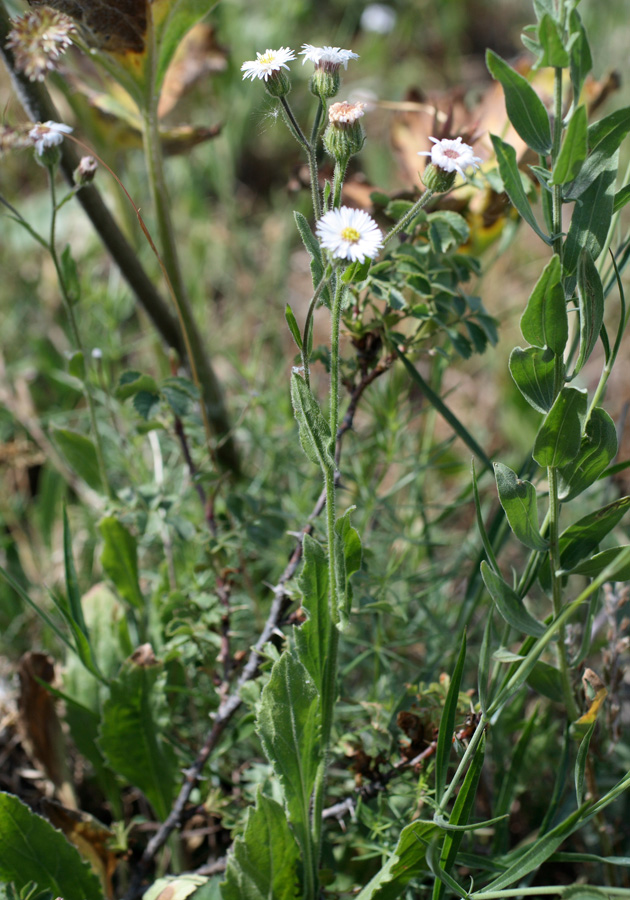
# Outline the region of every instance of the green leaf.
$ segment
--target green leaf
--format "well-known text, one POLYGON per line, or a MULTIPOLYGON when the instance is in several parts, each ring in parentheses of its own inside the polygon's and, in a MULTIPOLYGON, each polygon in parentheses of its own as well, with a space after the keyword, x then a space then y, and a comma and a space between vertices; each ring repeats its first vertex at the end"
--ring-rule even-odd
POLYGON ((370 266, 372 262, 371 258, 367 257, 361 262, 357 260, 346 267, 341 277, 343 283, 348 284, 354 283, 359 284, 367 279, 369 272, 370 266))
POLYGON ((99 745, 112 769, 121 775, 145 794, 160 820, 164 820, 169 813, 174 793, 176 769, 174 753, 163 737, 163 728, 168 720, 164 688, 165 680, 161 665, 155 658, 149 645, 142 645, 122 666, 118 678, 110 683, 110 695, 103 706, 99 745))
POLYGON ((133 397, 133 405, 139 415, 148 422, 154 408, 160 401, 160 395, 156 393, 152 393, 147 391, 141 390, 133 397))
POLYGON ((289 827, 284 810, 278 803, 264 795, 259 789, 256 799, 256 807, 249 809, 244 834, 238 837, 228 858, 225 881, 221 885, 222 900, 294 900, 299 894, 298 862, 300 858, 299 849, 289 827))
POLYGON ((580 105, 575 111, 569 123, 560 151, 552 172, 551 185, 562 185, 572 181, 576 178, 587 156, 588 151, 587 132, 588 126, 586 108, 580 105))
MULTIPOLYGON (((528 753, 532 740, 535 736, 538 719, 538 711, 536 706, 533 712, 527 721, 517 742, 515 747, 510 751, 509 760, 500 782, 500 787, 493 811, 498 815, 504 815, 509 814, 519 787, 526 778, 523 768, 527 761, 528 753)), ((499 851, 505 849, 507 834, 507 822, 503 821, 496 833, 492 854, 495 858, 499 855, 499 851)))
POLYGON ((615 193, 613 205, 613 214, 614 214, 621 210, 630 200, 630 184, 625 186, 615 193))
POLYGON ((507 113, 510 121, 521 138, 539 155, 546 156, 551 150, 552 140, 548 114, 542 102, 535 91, 524 78, 508 65, 504 60, 491 50, 486 52, 486 64, 492 76, 501 83, 504 91, 507 113))
POLYGON ((455 212, 446 210, 430 213, 427 217, 429 237, 437 253, 444 253, 456 249, 467 241, 470 235, 470 228, 464 217, 455 212))
POLYGON ((317 690, 322 693, 326 661, 329 655, 330 635, 329 578, 327 558, 323 547, 306 533, 303 540, 303 553, 304 565, 299 581, 299 586, 302 593, 302 607, 308 618, 299 628, 294 628, 294 636, 297 652, 300 660, 314 681, 317 690))
POLYGON ((543 67, 565 68, 569 66, 570 57, 563 42, 559 24, 553 18, 550 14, 546 13, 541 18, 538 29, 538 39, 543 50, 541 58, 536 62, 535 69, 543 67))
POLYGON ((155 69, 155 91, 159 93, 168 68, 182 40, 190 29, 216 6, 216 0, 153 0, 151 5, 152 9, 153 28, 157 50, 157 63, 155 69))
POLYGON ((545 267, 528 300, 527 306, 521 318, 520 324, 523 337, 531 344, 540 348, 548 347, 558 356, 562 355, 568 339, 568 320, 562 280, 561 266, 559 257, 555 253, 545 267))
POLYGON ((515 149, 496 135, 490 135, 493 144, 501 178, 505 190, 511 202, 522 217, 545 243, 551 244, 551 239, 542 231, 537 222, 526 194, 518 167, 515 149))
POLYGON ((335 562, 337 574, 337 587, 339 598, 339 627, 341 631, 348 625, 352 599, 352 589, 350 583, 350 577, 360 569, 362 556, 361 541, 358 533, 350 523, 350 515, 355 507, 351 507, 340 517, 335 521, 335 562))
MULTIPOLYGON (((621 556, 625 559, 625 555, 630 546, 629 544, 607 549, 593 555, 566 572, 566 574, 576 574, 591 578, 595 578, 601 574, 607 567, 612 565, 617 558, 621 556)), ((626 560, 610 577, 611 581, 625 582, 630 580, 630 562, 626 560)))
POLYGON ((607 412, 597 406, 592 412, 588 421, 578 454, 568 465, 558 470, 559 499, 566 502, 576 497, 597 480, 616 455, 618 446, 615 424, 607 412))
POLYGON ((542 636, 545 632, 545 626, 531 615, 525 608, 521 599, 511 587, 504 581, 502 577, 491 569, 486 562, 482 560, 481 567, 481 572, 483 580, 500 614, 509 625, 518 631, 536 637, 542 636))
POLYGON ((580 255, 578 267, 577 284, 579 303, 580 327, 580 340, 579 355, 575 365, 574 375, 578 374, 590 356, 598 340, 603 323, 604 315, 604 294, 600 275, 590 254, 586 249, 580 255))
POLYGON ((88 636, 87 626, 84 618, 78 581, 72 553, 72 539, 67 515, 67 511, 64 505, 63 514, 63 521, 64 531, 63 535, 64 561, 66 588, 70 612, 74 621, 87 639, 88 636))
POLYGON ((319 693, 304 665, 287 649, 274 665, 269 680, 262 693, 257 722, 257 729, 266 755, 282 785, 290 820, 303 853, 310 840, 310 802, 321 754, 319 693))
POLYGON ((139 585, 139 580, 136 539, 116 517, 110 516, 102 520, 99 525, 99 529, 104 540, 104 545, 101 557, 101 564, 121 596, 131 605, 140 610, 144 610, 145 604, 139 585))
POLYGON ((600 166, 600 173, 590 186, 581 195, 577 201, 565 243, 564 267, 566 275, 573 275, 577 270, 581 249, 588 250, 594 261, 598 258, 604 246, 612 218, 615 185, 618 165, 618 152, 600 166))
POLYGON ((451 753, 454 728, 460 689, 466 654, 466 633, 463 632, 460 649, 454 672, 450 682, 448 691, 440 721, 436 753, 435 775, 436 781, 436 800, 439 806, 444 791, 451 753))
POLYGON ((159 387, 160 392, 165 401, 170 407, 174 415, 181 418, 188 412, 191 404, 198 399, 198 392, 194 384, 187 379, 175 376, 173 376, 164 380, 159 387))
POLYGON ((285 318, 290 331, 296 343, 299 350, 302 350, 302 339, 299 327, 291 306, 287 302, 285 309, 285 318))
POLYGON ((510 374, 521 393, 533 408, 544 414, 550 410, 554 402, 556 373, 555 354, 548 348, 531 347, 527 348, 515 347, 510 355, 509 362, 510 374))
POLYGON ((586 189, 590 187, 603 170, 610 168, 610 162, 614 157, 622 142, 630 131, 630 106, 616 111, 588 127, 588 139, 589 155, 578 177, 563 193, 564 199, 571 200, 579 198, 586 189))
POLYGON ((481 647, 480 651, 478 669, 478 693, 482 714, 486 712, 489 700, 488 693, 488 684, 490 672, 490 666, 492 654, 493 619, 492 614, 488 615, 481 647))
POLYGON ((68 373, 83 382, 86 374, 84 354, 80 351, 74 351, 68 361, 68 373))
POLYGON ((302 376, 294 372, 291 377, 291 395, 294 412, 298 424, 300 442, 307 456, 313 463, 318 464, 325 470, 334 467, 334 461, 331 450, 331 436, 329 424, 324 417, 318 404, 302 376))
POLYGON ((510 527, 517 538, 530 549, 538 551, 545 551, 548 547, 548 543, 540 534, 537 505, 537 496, 536 489, 531 482, 521 480, 513 470, 500 463, 494 463, 495 475, 500 502, 506 514, 510 527))
MULTIPOLYGON (((318 285, 324 274, 324 262, 320 245, 313 233, 307 220, 300 212, 294 210, 294 216, 296 224, 305 248, 311 260, 310 267, 313 285, 318 285)), ((330 299, 329 288, 327 285, 322 292, 322 297, 330 305, 330 299)))
POLYGON ((587 37, 579 15, 574 8, 569 15, 569 29, 572 42, 570 50, 570 74, 574 97, 577 101, 581 94, 586 77, 591 71, 593 66, 591 53, 587 37))
POLYGON ((97 491, 102 491, 103 487, 100 474, 95 446, 92 440, 79 433, 66 429, 56 428, 51 432, 54 442, 72 470, 92 488, 97 491))
POLYGON ((630 507, 630 496, 626 496, 610 503, 596 511, 587 515, 570 526, 561 534, 559 543, 560 549, 560 563, 563 570, 570 571, 595 550, 601 542, 621 520, 630 507))
POLYGON ((531 671, 527 679, 527 684, 538 693, 560 704, 564 703, 564 692, 561 673, 554 667, 542 661, 538 661, 531 671))
POLYGON ((0 880, 13 883, 19 890, 31 882, 37 883, 38 887, 52 891, 54 897, 62 897, 66 900, 102 900, 103 894, 99 880, 71 843, 45 819, 35 814, 15 796, 7 793, 0 793, 0 880))
POLYGON ((123 401, 137 394, 142 391, 157 394, 158 388, 155 379, 148 375, 134 371, 126 371, 120 377, 115 393, 116 398, 123 401))
POLYGON ((598 719, 594 719, 583 738, 581 742, 577 754, 574 773, 575 789, 576 791, 577 805, 581 806, 584 801, 585 787, 585 770, 590 743, 598 719))
POLYGON ((62 253, 60 259, 60 264, 61 274, 66 294, 71 305, 73 305, 79 301, 81 296, 81 288, 76 263, 72 255, 71 245, 67 244, 62 253))
POLYGON ((222 900, 218 876, 212 879, 193 873, 189 873, 173 876, 168 876, 157 879, 143 895, 142 900, 185 900, 189 897, 193 900, 222 900))
POLYGON ((565 466, 577 457, 580 450, 582 426, 587 410, 587 391, 575 388, 564 387, 558 396, 552 408, 545 418, 536 437, 533 454, 534 460, 542 467, 556 467, 565 466))
POLYGON ((417 822, 406 826, 401 833, 396 848, 384 866, 356 896, 355 900, 395 900, 400 896, 411 881, 427 871, 426 854, 426 842, 439 832, 439 826, 429 822, 417 822))

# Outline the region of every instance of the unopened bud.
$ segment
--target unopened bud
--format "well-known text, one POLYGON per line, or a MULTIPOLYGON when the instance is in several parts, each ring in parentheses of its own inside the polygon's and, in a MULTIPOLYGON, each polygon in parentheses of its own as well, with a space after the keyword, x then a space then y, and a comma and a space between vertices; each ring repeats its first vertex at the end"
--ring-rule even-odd
POLYGON ((275 98, 281 98, 286 96, 291 90, 291 82, 288 74, 281 69, 276 69, 265 82, 265 86, 268 93, 275 98))
POLYGON ((333 71, 323 68, 317 67, 309 82, 310 90, 312 94, 324 100, 334 97, 338 92, 340 84, 339 66, 333 71))
POLYGON ((430 190, 436 193, 442 193, 450 190, 455 182, 457 173, 454 171, 447 171, 440 167, 430 163, 426 168, 422 176, 422 180, 425 186, 430 190))
POLYGON ((359 120, 364 114, 364 103, 339 102, 331 105, 329 112, 329 124, 324 135, 324 144, 328 152, 336 161, 347 163, 350 157, 360 152, 365 141, 365 133, 359 120))
POLYGON ((81 159, 79 164, 73 174, 73 178, 76 185, 80 187, 84 186, 92 182, 98 167, 98 164, 94 157, 90 156, 84 156, 81 159))

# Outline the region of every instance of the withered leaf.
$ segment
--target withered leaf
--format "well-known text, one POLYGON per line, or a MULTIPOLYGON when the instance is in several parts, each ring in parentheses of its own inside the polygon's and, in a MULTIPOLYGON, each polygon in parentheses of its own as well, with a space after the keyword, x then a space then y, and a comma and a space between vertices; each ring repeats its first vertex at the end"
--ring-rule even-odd
POLYGON ((147 27, 147 0, 28 0, 32 7, 47 6, 74 18, 84 33, 86 42, 90 47, 115 53, 124 53, 128 52, 143 53, 145 45, 145 35, 147 27))

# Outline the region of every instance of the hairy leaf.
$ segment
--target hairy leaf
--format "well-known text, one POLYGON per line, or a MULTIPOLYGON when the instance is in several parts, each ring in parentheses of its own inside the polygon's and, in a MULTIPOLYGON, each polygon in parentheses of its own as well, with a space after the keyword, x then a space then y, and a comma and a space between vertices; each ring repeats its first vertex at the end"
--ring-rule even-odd
POLYGON ((309 535, 305 533, 303 541, 303 553, 304 565, 299 581, 299 586, 302 593, 302 607, 307 615, 306 621, 298 628, 293 629, 297 652, 300 660, 314 681, 317 690, 322 693, 324 673, 329 650, 330 634, 329 580, 327 557, 323 547, 309 535))
POLYGON ((360 536, 350 523, 351 508, 335 521, 335 561, 337 572, 339 599, 339 627, 343 630, 348 624, 352 599, 352 590, 349 578, 360 569, 362 554, 360 536))
POLYGON ((301 375, 293 373, 291 377, 291 395, 294 412, 298 424, 300 442, 307 456, 313 463, 318 464, 325 470, 334 466, 334 460, 331 454, 331 437, 330 428, 315 398, 301 375))

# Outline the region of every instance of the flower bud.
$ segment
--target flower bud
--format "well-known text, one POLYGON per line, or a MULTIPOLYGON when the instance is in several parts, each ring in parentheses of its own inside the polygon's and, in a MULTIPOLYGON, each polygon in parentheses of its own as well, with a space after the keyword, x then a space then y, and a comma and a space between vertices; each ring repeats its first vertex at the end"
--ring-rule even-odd
POLYGON ((329 124, 324 134, 323 140, 327 151, 335 160, 345 165, 350 157, 360 152, 365 141, 365 132, 359 120, 364 114, 364 104, 360 103, 339 102, 331 105, 329 112, 329 124))
POLYGON ((455 182, 457 173, 454 171, 447 171, 431 163, 426 168, 422 176, 422 181, 427 188, 435 193, 442 193, 450 190, 455 182))
POLYGON ((340 79, 339 68, 335 71, 330 71, 323 68, 316 68, 316 69, 310 80, 309 85, 312 94, 324 100, 334 97, 338 92, 340 84, 340 79))
POLYGON ((82 187, 92 182, 96 173, 98 166, 97 161, 91 156, 84 156, 81 159, 79 164, 73 174, 73 179, 76 186, 82 187))
POLYGON ((289 77, 283 70, 275 70, 265 82, 265 88, 270 95, 276 98, 281 98, 286 96, 291 90, 291 82, 289 77))

